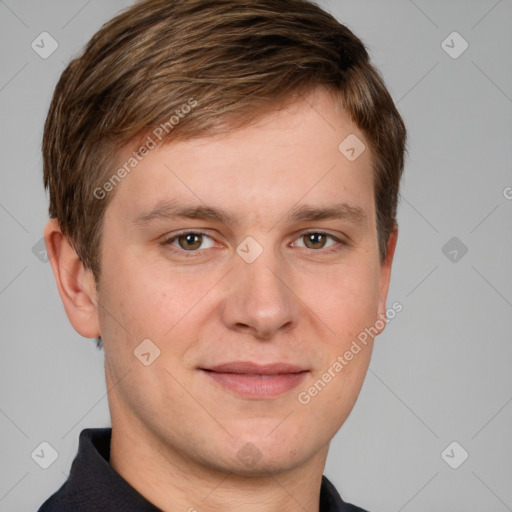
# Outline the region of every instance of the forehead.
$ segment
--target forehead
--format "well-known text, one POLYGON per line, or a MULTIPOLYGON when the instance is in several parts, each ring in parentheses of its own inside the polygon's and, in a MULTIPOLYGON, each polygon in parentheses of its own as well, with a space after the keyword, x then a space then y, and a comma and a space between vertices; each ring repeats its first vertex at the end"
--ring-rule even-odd
MULTIPOLYGON (((363 134, 328 93, 316 92, 287 106, 264 115, 251 125, 220 135, 167 142, 145 152, 136 165, 117 185, 112 203, 114 209, 120 208, 126 214, 139 221, 158 208, 179 200, 189 206, 198 205, 228 214, 232 209, 244 213, 246 218, 275 217, 277 213, 305 204, 313 205, 345 202, 347 212, 352 208, 353 220, 357 209, 362 216, 373 217, 373 183, 370 152, 363 134), (354 152, 358 158, 351 158, 354 152)), ((118 156, 116 167, 122 167, 139 148, 126 146, 118 156)))

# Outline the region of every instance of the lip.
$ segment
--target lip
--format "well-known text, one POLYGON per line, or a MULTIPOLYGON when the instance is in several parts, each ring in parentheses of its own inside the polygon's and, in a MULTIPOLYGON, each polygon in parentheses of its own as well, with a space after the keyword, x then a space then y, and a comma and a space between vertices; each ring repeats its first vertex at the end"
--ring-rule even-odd
POLYGON ((239 362, 232 362, 201 369, 206 376, 236 396, 248 399, 268 399, 280 396, 298 386, 309 371, 299 366, 280 362, 262 365, 250 362, 241 361, 239 362))
POLYGON ((218 373, 242 374, 249 375, 273 375, 294 374, 306 371, 303 367, 282 362, 278 362, 269 364, 260 364, 247 361, 235 361, 201 369, 218 373))

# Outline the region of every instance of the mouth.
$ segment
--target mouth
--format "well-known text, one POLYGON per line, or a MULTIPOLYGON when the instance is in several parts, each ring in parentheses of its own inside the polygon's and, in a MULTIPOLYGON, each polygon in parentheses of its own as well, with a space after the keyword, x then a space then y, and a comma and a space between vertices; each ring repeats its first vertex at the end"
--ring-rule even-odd
POLYGON ((240 397, 252 399, 266 399, 278 397, 298 386, 310 371, 300 366, 281 362, 261 365, 256 363, 243 361, 237 361, 200 369, 205 375, 226 390, 240 397))

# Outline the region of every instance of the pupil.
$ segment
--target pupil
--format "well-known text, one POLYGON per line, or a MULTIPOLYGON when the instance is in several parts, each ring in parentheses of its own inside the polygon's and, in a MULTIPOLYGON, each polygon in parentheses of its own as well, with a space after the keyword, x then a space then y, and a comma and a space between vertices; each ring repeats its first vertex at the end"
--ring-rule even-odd
POLYGON ((200 236, 202 235, 192 234, 186 234, 188 235, 184 235, 185 241, 185 248, 180 242, 180 244, 184 249, 191 248, 195 248, 200 245, 200 236))
POLYGON ((323 235, 316 233, 312 233, 314 234, 310 234, 309 237, 310 242, 314 245, 320 244, 321 245, 323 235))

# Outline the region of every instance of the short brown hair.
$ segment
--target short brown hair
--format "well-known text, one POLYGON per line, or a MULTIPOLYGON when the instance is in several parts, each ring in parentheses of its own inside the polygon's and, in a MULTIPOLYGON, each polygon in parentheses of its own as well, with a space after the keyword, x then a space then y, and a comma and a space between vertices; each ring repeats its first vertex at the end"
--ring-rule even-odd
POLYGON ((112 177, 112 165, 119 148, 167 123, 163 142, 207 135, 223 129, 236 129, 294 98, 320 87, 332 92, 368 140, 372 156, 380 260, 386 256, 388 238, 395 225, 400 179, 403 170, 406 138, 405 126, 378 72, 371 63, 363 43, 346 27, 309 0, 146 0, 137 3, 104 25, 91 39, 80 56, 70 62, 57 83, 45 125, 43 141, 44 183, 50 194, 49 215, 58 220, 62 231, 74 246, 80 258, 99 281, 101 225, 111 194, 99 199, 94 191, 112 177), (169 117, 192 100, 198 105, 170 128, 169 117))

